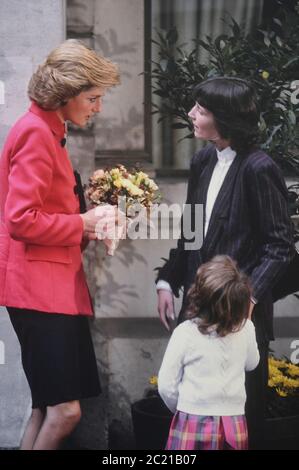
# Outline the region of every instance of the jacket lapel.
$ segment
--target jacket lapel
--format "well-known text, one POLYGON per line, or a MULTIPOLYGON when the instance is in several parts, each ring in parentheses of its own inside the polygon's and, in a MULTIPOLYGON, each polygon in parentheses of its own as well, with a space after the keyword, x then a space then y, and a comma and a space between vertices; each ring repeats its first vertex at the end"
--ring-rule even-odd
POLYGON ((202 170, 198 176, 198 182, 196 188, 195 194, 193 196, 193 204, 206 204, 207 193, 209 185, 215 166, 217 162, 217 154, 215 149, 214 149, 209 159, 207 164, 203 170, 202 170))
MULTIPOLYGON (((225 220, 229 217, 229 213, 231 206, 232 194, 241 163, 243 160, 241 156, 237 155, 231 165, 226 175, 222 185, 215 201, 211 216, 207 233, 203 243, 202 249, 206 252, 212 252, 219 239, 224 220, 225 220)), ((211 178, 211 176, 207 184, 209 185, 211 178)))
MULTIPOLYGON (((203 169, 201 168, 197 169, 197 183, 194 191, 190 196, 190 200, 187 199, 187 203, 191 203, 192 211, 192 218, 194 218, 194 211, 196 211, 196 205, 199 204, 203 205, 205 209, 208 187, 216 164, 218 160, 217 155, 215 148, 212 148, 206 164, 203 169)), ((191 254, 194 259, 193 265, 195 272, 191 274, 192 281, 193 279, 197 268, 202 262, 202 256, 201 249, 197 250, 194 250, 191 254)), ((205 210, 204 212, 203 224, 201 228, 203 238, 205 219, 205 210)))

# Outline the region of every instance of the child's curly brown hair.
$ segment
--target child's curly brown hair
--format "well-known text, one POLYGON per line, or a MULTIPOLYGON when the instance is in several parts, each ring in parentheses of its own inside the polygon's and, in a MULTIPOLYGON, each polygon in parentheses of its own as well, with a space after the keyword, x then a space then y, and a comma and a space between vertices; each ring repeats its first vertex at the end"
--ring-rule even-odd
POLYGON ((204 264, 198 269, 195 280, 188 293, 188 308, 187 315, 189 319, 199 317, 198 327, 201 333, 207 334, 211 331, 211 327, 215 327, 215 331, 219 336, 223 337, 230 333, 237 331, 241 329, 248 316, 252 290, 247 275, 237 269, 237 265, 229 256, 223 255, 217 255, 210 261, 204 264))

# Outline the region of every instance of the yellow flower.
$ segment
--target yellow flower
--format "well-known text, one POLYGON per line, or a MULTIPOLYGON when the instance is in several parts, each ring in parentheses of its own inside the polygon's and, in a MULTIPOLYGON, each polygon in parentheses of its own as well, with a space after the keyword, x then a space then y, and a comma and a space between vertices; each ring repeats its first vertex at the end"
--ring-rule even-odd
POLYGON ((122 182, 121 178, 118 177, 117 179, 113 180, 113 185, 118 188, 120 189, 122 186, 122 182))
POLYGON ((288 367, 288 371, 289 375, 293 377, 298 376, 299 376, 299 366, 298 366, 294 364, 289 364, 288 367))
POLYGON ((121 177, 121 172, 119 168, 114 168, 110 170, 110 174, 113 180, 117 179, 121 177))
POLYGON ((141 196, 143 195, 143 191, 130 181, 127 179, 121 179, 122 187, 126 189, 129 193, 130 195, 135 196, 141 196))
POLYGON ((281 389, 280 388, 276 388, 276 392, 277 392, 279 396, 284 397, 288 396, 287 395, 287 393, 281 389))
POLYGON ((286 377, 284 377, 283 380, 284 387, 289 388, 299 388, 299 379, 293 379, 286 377))
POLYGON ((156 376, 151 376, 149 380, 149 383, 152 385, 157 386, 158 384, 158 377, 156 376))
POLYGON ((272 376, 276 376, 280 374, 280 372, 278 368, 274 366, 269 363, 269 376, 274 377, 272 376))
POLYGON ((269 78, 270 74, 268 71, 264 70, 263 69, 261 76, 262 74, 262 78, 266 80, 269 78))
POLYGON ((268 385, 273 388, 273 387, 277 387, 277 385, 282 384, 283 380, 283 377, 279 376, 271 376, 273 377, 269 378, 268 385))
POLYGON ((286 359, 286 360, 277 359, 270 355, 269 360, 269 375, 268 386, 275 389, 278 395, 282 397, 293 396, 297 396, 299 392, 299 368, 297 365, 293 364, 286 359))
POLYGON ((275 358, 272 356, 270 356, 269 359, 269 366, 280 367, 287 367, 287 365, 285 361, 284 360, 280 360, 275 358))
POLYGON ((276 387, 275 386, 275 384, 272 378, 269 378, 268 382, 268 386, 272 388, 276 387))
POLYGON ((132 177, 132 181, 136 186, 140 186, 141 183, 144 182, 145 179, 148 178, 148 175, 145 173, 141 171, 139 171, 132 177))

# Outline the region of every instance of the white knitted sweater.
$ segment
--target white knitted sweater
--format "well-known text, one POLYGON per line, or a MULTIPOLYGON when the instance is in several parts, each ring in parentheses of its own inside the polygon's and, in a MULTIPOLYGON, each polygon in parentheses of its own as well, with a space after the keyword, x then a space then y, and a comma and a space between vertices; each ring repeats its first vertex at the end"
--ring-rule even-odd
POLYGON ((253 370, 258 365, 259 355, 255 335, 255 328, 251 321, 247 320, 243 328, 238 332, 232 333, 222 338, 213 331, 206 336, 200 333, 194 320, 187 320, 175 328, 168 344, 158 377, 158 390, 165 403, 172 412, 179 410, 190 414, 214 416, 231 416, 244 414, 244 407, 246 399, 245 386, 245 371, 253 370))

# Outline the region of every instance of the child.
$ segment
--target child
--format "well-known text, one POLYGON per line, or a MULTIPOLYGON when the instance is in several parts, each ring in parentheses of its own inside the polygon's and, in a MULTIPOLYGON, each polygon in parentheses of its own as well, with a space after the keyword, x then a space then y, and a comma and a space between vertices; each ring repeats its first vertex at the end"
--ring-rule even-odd
POLYGON ((171 423, 166 450, 218 450, 226 448, 237 450, 244 450, 248 448, 248 439, 246 419, 244 415, 244 407, 246 399, 245 386, 245 371, 256 369, 259 361, 259 354, 256 341, 254 325, 248 318, 251 290, 247 276, 238 270, 234 261, 228 256, 218 255, 198 269, 194 283, 188 293, 188 319, 175 328, 168 344, 158 378, 159 393, 167 406, 175 414, 171 423))

